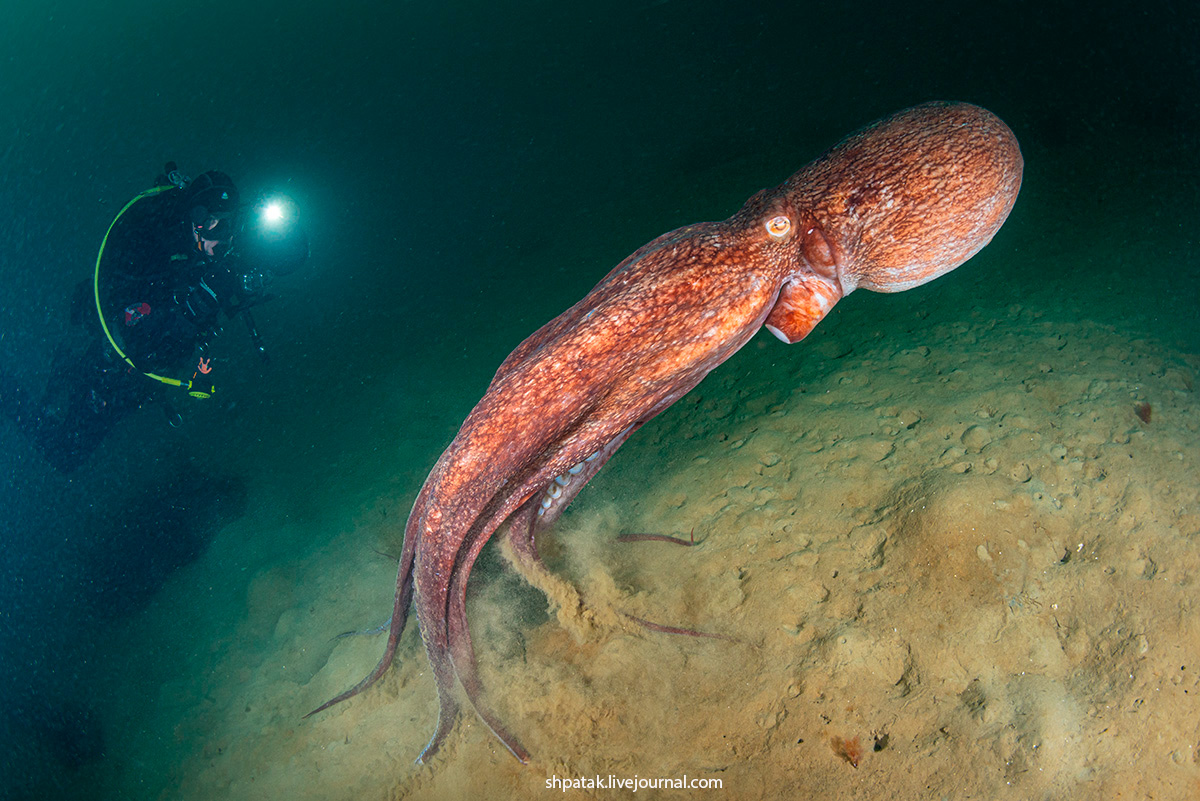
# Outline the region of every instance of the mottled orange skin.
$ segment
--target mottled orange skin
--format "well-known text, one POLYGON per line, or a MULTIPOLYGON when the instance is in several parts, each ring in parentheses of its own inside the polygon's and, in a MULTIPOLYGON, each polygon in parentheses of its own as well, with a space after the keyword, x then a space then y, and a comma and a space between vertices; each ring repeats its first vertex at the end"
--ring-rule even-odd
POLYGON ((741 348, 765 323, 786 342, 802 339, 841 297, 860 286, 879 291, 899 291, 933 279, 967 260, 991 239, 1011 210, 1021 183, 1022 159, 1014 134, 993 114, 972 105, 933 103, 902 111, 853 134, 775 189, 758 193, 727 220, 685 226, 653 240, 617 266, 581 301, 530 336, 501 365, 487 391, 429 475, 408 518, 387 650, 371 676, 321 709, 360 692, 382 675, 392 660, 415 591, 417 616, 439 692, 439 726, 421 759, 436 752, 457 716, 456 678, 482 719, 519 760, 529 755, 483 703, 464 612, 467 580, 480 549, 507 519, 519 557, 532 564, 534 531, 549 526, 569 501, 629 434, 692 389, 706 374, 741 348), (552 507, 535 516, 553 479, 598 452, 552 507))

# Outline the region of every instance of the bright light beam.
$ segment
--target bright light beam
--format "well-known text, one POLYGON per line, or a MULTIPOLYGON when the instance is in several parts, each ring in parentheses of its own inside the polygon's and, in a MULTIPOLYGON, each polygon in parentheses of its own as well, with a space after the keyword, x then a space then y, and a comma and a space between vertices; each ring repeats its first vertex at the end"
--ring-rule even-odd
POLYGON ((286 214, 282 203, 275 201, 271 201, 262 209, 262 219, 265 224, 274 227, 279 225, 284 221, 286 214))

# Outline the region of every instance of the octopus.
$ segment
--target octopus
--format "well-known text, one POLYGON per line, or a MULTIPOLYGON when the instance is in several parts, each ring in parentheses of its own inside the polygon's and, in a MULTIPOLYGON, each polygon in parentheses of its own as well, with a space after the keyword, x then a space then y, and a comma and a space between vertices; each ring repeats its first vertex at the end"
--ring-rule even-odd
POLYGON ((466 613, 468 579, 482 548, 505 522, 518 568, 530 575, 542 570, 535 538, 554 524, 570 501, 638 429, 682 397, 764 328, 789 345, 803 339, 844 296, 859 288, 891 294, 922 285, 963 264, 993 239, 1013 207, 1022 181, 1023 159, 1013 131, 990 111, 964 102, 931 102, 902 110, 851 134, 775 188, 758 191, 728 220, 690 224, 657 237, 617 265, 581 300, 528 337, 506 359, 419 491, 405 528, 386 648, 377 666, 361 682, 308 714, 315 714, 362 692, 384 675, 392 663, 412 604, 436 683, 440 709, 436 728, 418 763, 437 753, 461 712, 460 693, 499 741, 522 763, 530 754, 488 705, 479 675, 466 613))

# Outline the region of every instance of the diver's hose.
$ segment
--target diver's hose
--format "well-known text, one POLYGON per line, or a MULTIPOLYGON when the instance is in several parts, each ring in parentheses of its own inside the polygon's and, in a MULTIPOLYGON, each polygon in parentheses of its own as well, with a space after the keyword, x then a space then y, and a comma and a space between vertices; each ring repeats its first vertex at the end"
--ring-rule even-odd
POLYGON ((136 203, 144 198, 177 189, 177 185, 169 184, 152 187, 138 194, 121 208, 106 231, 97 256, 94 273, 93 284, 95 303, 98 319, 108 341, 117 355, 133 369, 143 373, 147 377, 165 384, 182 388, 195 398, 208 398, 215 390, 215 386, 206 391, 193 387, 193 382, 161 376, 150 372, 141 371, 125 353, 115 340, 106 322, 101 303, 99 281, 102 259, 109 236, 123 214, 136 203))

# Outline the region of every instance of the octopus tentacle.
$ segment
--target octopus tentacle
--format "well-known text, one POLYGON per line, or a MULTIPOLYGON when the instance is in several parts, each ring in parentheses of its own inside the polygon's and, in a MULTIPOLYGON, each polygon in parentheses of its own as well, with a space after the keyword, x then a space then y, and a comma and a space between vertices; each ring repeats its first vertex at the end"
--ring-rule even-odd
POLYGON ((423 630, 428 657, 435 676, 439 706, 437 727, 434 734, 417 759, 417 763, 425 763, 436 754, 458 718, 459 704, 454 692, 454 684, 455 674, 448 650, 445 646, 431 644, 428 636, 423 630))
POLYGON ((521 565, 532 567, 540 562, 536 546, 536 535, 552 526, 587 483, 595 476, 620 447, 644 423, 638 422, 630 425, 602 447, 576 462, 546 483, 541 492, 529 498, 530 507, 527 514, 516 514, 509 520, 509 540, 521 565))
POLYGON ((405 629, 409 611, 414 593, 414 566, 417 543, 417 538, 411 524, 406 532, 398 568, 392 615, 388 625, 389 634, 384 653, 374 669, 357 684, 304 715, 303 718, 308 718, 356 695, 370 687, 384 675, 392 663, 401 637, 405 629))
MULTIPOLYGON (((476 713, 485 724, 519 761, 526 762, 530 755, 520 743, 503 725, 484 700, 466 614, 466 595, 469 576, 476 560, 493 533, 506 520, 527 533, 520 538, 532 548, 534 531, 540 519, 546 519, 545 513, 554 507, 552 521, 639 425, 631 424, 605 445, 581 460, 572 481, 557 482, 545 476, 553 470, 545 466, 509 495, 499 507, 477 520, 464 540, 451 572, 444 625, 440 626, 454 671, 476 713), (558 488, 557 498, 563 501, 559 507, 542 505, 542 495, 536 493, 529 495, 526 489, 530 486, 540 486, 546 493, 551 486, 558 488)), ((547 462, 553 464, 564 459, 559 457, 547 462)), ((574 465, 562 473, 570 476, 574 465)), ((442 648, 440 637, 435 647, 442 648)))
POLYGON ((529 754, 515 737, 504 726, 483 699, 483 688, 479 676, 467 621, 465 605, 466 588, 471 568, 485 541, 481 539, 480 547, 473 549, 457 568, 451 580, 450 605, 448 612, 448 634, 451 663, 469 701, 479 717, 492 732, 520 762, 527 763, 529 754))

